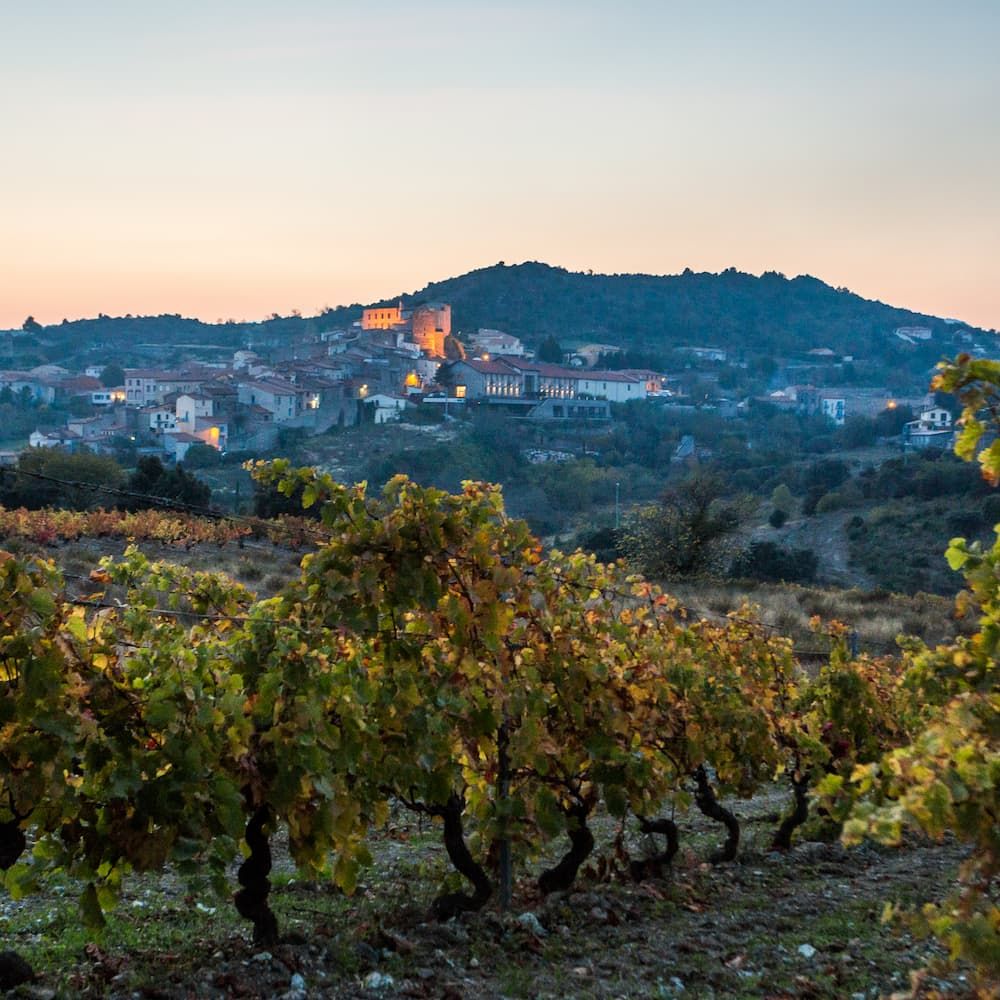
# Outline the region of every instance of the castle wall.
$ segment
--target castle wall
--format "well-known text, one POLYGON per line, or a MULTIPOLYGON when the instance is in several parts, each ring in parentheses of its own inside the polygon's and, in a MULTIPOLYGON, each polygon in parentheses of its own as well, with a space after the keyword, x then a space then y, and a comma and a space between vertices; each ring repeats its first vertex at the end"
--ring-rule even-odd
POLYGON ((389 329, 404 324, 401 305, 390 307, 383 307, 367 308, 363 310, 362 319, 362 329, 366 330, 377 329, 389 329))
POLYGON ((416 307, 411 318, 413 340, 428 354, 438 357, 444 357, 444 341, 451 333, 451 305, 427 305, 416 307))

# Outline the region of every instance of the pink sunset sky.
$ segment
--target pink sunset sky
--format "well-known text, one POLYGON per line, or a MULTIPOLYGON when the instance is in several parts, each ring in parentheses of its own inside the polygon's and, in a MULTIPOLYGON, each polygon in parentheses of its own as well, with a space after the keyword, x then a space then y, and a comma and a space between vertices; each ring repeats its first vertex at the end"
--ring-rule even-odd
POLYGON ((54 0, 5 11, 0 19, 0 219, 0 327, 19 326, 29 313, 45 324, 99 313, 162 313, 241 319, 381 298, 486 264, 536 259, 579 270, 664 273, 727 268, 808 273, 871 298, 988 327, 1000 327, 1000 60, 1000 4, 981 2, 794 3, 546 2, 234 2, 147 4, 54 0))

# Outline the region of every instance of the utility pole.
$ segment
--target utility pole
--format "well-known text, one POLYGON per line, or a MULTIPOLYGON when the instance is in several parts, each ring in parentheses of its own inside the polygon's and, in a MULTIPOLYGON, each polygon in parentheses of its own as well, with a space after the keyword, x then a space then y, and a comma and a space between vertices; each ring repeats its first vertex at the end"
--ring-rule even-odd
POLYGON ((620 526, 620 482, 615 482, 615 506, 614 525, 616 530, 618 530, 620 526))

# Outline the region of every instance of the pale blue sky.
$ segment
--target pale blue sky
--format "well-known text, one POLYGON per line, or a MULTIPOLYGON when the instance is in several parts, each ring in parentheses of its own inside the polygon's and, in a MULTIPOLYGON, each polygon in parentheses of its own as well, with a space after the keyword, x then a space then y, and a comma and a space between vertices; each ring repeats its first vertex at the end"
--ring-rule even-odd
POLYGON ((685 268, 803 271, 897 304, 1000 327, 1000 59, 1000 2, 517 3, 285 2, 39 2, 16 5, 0 0, 0 326, 18 324, 29 312, 46 322, 100 312, 179 312, 207 317, 246 317, 376 298, 499 260, 539 259, 576 269, 670 273, 685 268))

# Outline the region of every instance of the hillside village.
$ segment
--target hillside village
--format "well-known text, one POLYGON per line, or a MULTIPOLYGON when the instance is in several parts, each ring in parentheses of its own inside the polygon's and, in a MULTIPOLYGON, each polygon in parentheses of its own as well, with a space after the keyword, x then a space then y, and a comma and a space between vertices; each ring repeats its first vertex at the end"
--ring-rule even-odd
MULTIPOLYGON (((274 450, 282 430, 297 429, 308 436, 366 421, 377 423, 398 420, 409 407, 436 410, 451 418, 467 406, 487 407, 507 416, 535 422, 587 423, 611 420, 612 405, 647 400, 684 412, 703 407, 735 420, 755 401, 795 414, 824 416, 832 426, 842 427, 850 416, 872 417, 887 409, 908 406, 916 417, 904 429, 905 448, 949 448, 953 439, 950 415, 920 391, 902 397, 880 387, 829 385, 831 376, 854 360, 817 347, 785 362, 764 393, 732 399, 719 384, 718 372, 728 364, 747 369, 747 363, 716 347, 690 346, 673 352, 683 366, 671 371, 608 366, 621 348, 605 344, 578 345, 563 354, 561 363, 540 360, 517 336, 486 327, 471 334, 452 335, 452 305, 436 301, 409 305, 400 302, 366 308, 354 323, 255 345, 251 341, 227 357, 160 366, 122 368, 122 384, 108 386, 103 376, 113 359, 74 371, 56 364, 0 372, 0 394, 48 408, 40 416, 53 418, 63 406, 73 411, 61 425, 42 418, 30 435, 26 446, 111 451, 125 440, 141 453, 160 455, 165 462, 183 461, 190 448, 202 444, 221 452, 266 453, 274 450), (692 369, 698 377, 700 396, 689 395, 692 369)), ((911 344, 930 339, 930 329, 909 326, 895 329, 891 336, 911 344)), ((0 464, 16 464, 18 449, 0 451, 0 464)))

